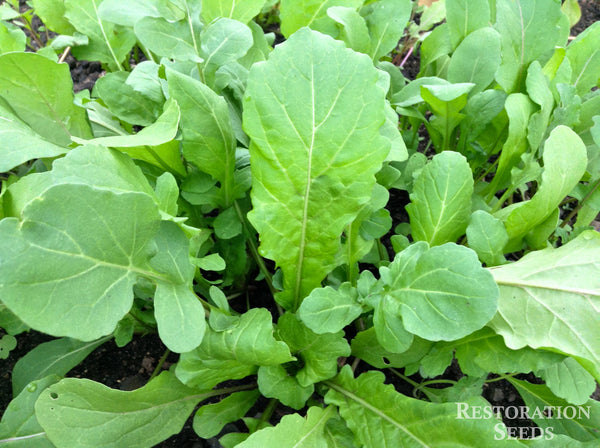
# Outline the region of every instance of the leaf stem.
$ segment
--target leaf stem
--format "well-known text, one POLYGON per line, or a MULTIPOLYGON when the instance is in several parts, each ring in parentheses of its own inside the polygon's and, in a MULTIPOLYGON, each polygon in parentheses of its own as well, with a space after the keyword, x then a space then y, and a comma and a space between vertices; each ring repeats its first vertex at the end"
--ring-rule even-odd
POLYGON ((156 367, 150 377, 148 381, 152 380, 155 377, 159 374, 162 368, 162 367, 168 356, 171 352, 169 349, 166 349, 164 353, 159 360, 156 367))
POLYGON ((271 399, 267 405, 261 416, 259 420, 260 422, 257 426, 257 430, 260 430, 262 426, 261 423, 268 423, 274 411, 278 405, 280 400, 276 399, 271 399))
POLYGON ((420 384, 401 373, 397 370, 393 368, 389 368, 390 371, 400 378, 413 386, 413 387, 418 388, 421 386, 420 384))

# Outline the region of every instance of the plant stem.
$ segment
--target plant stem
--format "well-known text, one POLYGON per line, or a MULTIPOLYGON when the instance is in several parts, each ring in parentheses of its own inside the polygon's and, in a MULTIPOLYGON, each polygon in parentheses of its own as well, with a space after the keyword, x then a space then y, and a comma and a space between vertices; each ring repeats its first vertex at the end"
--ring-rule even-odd
POLYGON ((279 403, 279 399, 271 399, 267 405, 260 418, 260 422, 257 426, 257 430, 261 430, 261 423, 268 423, 274 411, 279 403))
POLYGON ((66 47, 64 51, 60 57, 58 61, 58 63, 63 63, 68 55, 71 49, 71 47, 69 46, 67 47, 66 47))
POLYGON ((509 378, 514 376, 518 373, 511 373, 507 374, 499 374, 499 376, 495 378, 490 379, 485 381, 486 384, 489 383, 495 382, 509 378))
POLYGON ((420 384, 401 373, 397 370, 393 368, 389 368, 389 370, 397 376, 413 386, 413 387, 418 388, 421 386, 420 384))
POLYGON ((162 367, 168 356, 171 352, 168 348, 161 357, 158 362, 156 367, 150 377, 148 381, 152 380, 155 377, 159 374, 162 368, 162 367))
POLYGON ((578 204, 561 223, 559 227, 564 228, 579 211, 583 206, 587 200, 591 197, 600 186, 600 179, 598 179, 594 185, 582 200, 578 204))

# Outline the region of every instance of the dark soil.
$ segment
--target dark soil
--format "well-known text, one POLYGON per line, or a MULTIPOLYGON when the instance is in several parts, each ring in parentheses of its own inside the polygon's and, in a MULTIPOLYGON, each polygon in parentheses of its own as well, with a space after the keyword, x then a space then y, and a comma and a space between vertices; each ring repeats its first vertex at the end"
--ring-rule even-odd
POLYGON ((598 21, 600 21, 600 1, 596 0, 579 0, 580 7, 582 13, 580 21, 571 29, 571 35, 576 36, 593 24, 598 21))

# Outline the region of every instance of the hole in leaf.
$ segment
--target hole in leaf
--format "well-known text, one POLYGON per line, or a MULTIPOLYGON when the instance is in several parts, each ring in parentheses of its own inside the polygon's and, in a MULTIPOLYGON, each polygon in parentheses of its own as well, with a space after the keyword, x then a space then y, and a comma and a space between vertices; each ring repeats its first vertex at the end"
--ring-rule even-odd
POLYGON ((389 365, 391 364, 390 360, 386 357, 382 357, 382 360, 384 364, 389 365))
POLYGON ((54 392, 52 392, 51 391, 50 396, 52 399, 56 399, 58 398, 58 394, 54 392))

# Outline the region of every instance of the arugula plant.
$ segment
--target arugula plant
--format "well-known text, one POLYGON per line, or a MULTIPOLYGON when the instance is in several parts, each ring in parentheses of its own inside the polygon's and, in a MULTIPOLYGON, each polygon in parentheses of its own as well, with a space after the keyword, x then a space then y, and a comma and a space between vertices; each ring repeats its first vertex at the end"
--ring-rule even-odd
MULTIPOLYGON (((34 0, 34 11, 56 35, 43 52, 27 52, 12 1, 0 7, 0 164, 3 170, 0 215, 0 326, 5 332, 0 349, 12 351, 16 337, 31 328, 58 338, 38 346, 17 362, 12 377, 14 398, 0 422, 0 445, 36 447, 150 447, 178 432, 193 412, 193 428, 202 439, 216 436, 225 447, 334 446, 485 446, 597 446, 600 408, 590 397, 600 377, 598 300, 600 296, 600 235, 590 227, 600 209, 600 119, 598 23, 568 43, 569 21, 556 0, 445 0, 429 16, 445 12, 445 21, 423 39, 420 76, 409 82, 391 62, 416 25, 408 23, 418 7, 409 1, 259 0, 34 0), (180 354, 178 363, 133 392, 118 391, 86 379, 62 378, 102 343, 125 345, 136 335, 156 331, 169 350, 180 354), (507 428, 497 419, 456 419, 458 403, 490 408, 481 394, 486 381, 509 380, 529 407, 587 405, 593 416, 554 425, 554 440, 497 439, 507 428), (100 61, 107 72, 91 90, 74 94, 67 64, 56 62, 65 42, 77 59, 100 61), (407 192, 407 222, 394 221, 385 206, 393 189, 407 192), (267 308, 249 293, 245 309, 234 299, 255 282, 272 298, 267 308), (455 359, 464 376, 445 389, 431 387, 455 359), (277 45, 254 19, 278 18, 284 42, 277 45), (225 423, 243 419, 248 432, 222 434, 225 423), (293 409, 274 426, 269 422, 279 403, 293 409), (401 394, 386 379, 413 385, 414 397, 401 394), (513 375, 532 372, 545 384, 532 384, 513 375), (427 146, 418 147, 424 126, 427 146)), ((543 429, 553 423, 534 416, 532 420, 543 429)))

